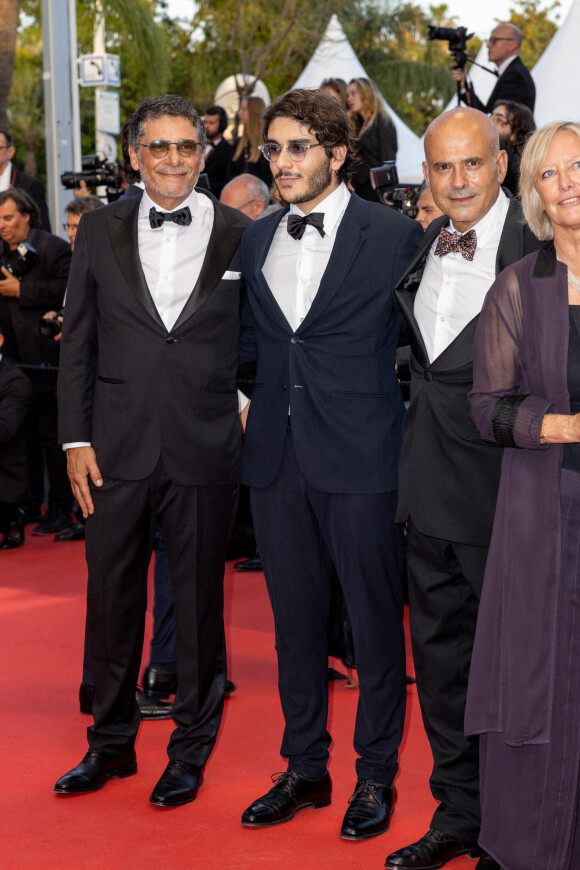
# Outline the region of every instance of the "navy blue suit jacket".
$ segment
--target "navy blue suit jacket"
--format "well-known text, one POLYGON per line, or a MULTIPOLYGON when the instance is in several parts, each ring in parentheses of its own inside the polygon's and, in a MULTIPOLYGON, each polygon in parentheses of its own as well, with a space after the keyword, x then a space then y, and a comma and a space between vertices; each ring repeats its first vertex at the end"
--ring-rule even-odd
POLYGON ((375 493, 397 489, 397 466, 404 409, 394 365, 396 348, 402 320, 393 293, 395 283, 422 240, 422 230, 418 224, 384 206, 370 203, 353 195, 339 227, 330 260, 308 314, 295 333, 281 311, 261 271, 284 209, 248 227, 242 242, 242 269, 248 294, 242 316, 240 362, 257 359, 257 370, 244 444, 243 482, 262 489, 272 483, 280 467, 290 407, 293 442, 300 468, 310 485, 319 491, 333 493, 375 493))

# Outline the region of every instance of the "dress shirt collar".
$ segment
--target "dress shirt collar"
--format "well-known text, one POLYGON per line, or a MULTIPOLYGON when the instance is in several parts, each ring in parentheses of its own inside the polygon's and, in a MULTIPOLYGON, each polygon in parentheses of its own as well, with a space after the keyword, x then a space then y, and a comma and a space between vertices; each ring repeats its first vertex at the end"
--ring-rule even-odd
MULTIPOLYGON (((350 192, 344 183, 340 183, 337 189, 330 194, 313 209, 314 212, 324 214, 324 229, 325 235, 331 235, 335 232, 346 209, 350 201, 350 192)), ((297 204, 291 203, 288 214, 296 214, 302 217, 304 213, 297 204)))
MULTIPOLYGON (((194 188, 189 195, 184 201, 177 205, 172 209, 163 209, 154 202, 149 196, 145 189, 140 204, 140 217, 149 219, 149 214, 151 207, 155 207, 158 211, 171 212, 189 206, 193 221, 199 213, 199 210, 205 203, 200 202, 200 197, 194 188)), ((203 200, 210 202, 208 197, 203 197, 203 200)))
MULTIPOLYGON (((499 193, 494 204, 480 221, 471 228, 476 231, 478 248, 485 248, 492 238, 497 237, 498 231, 501 233, 509 205, 509 199, 500 187, 499 193)), ((457 232, 451 220, 450 222, 450 232, 457 232)))
POLYGON ((509 66, 519 55, 513 55, 504 61, 498 66, 498 70, 499 76, 503 75, 503 74, 509 66))

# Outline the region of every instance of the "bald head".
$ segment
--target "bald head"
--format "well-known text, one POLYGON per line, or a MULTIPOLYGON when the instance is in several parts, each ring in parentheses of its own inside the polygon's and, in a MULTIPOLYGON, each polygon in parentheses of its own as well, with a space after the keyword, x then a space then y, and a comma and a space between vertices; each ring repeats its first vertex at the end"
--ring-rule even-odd
POLYGON ((269 203, 269 190, 266 184, 260 179, 248 173, 243 173, 230 181, 223 189, 219 200, 226 205, 241 211, 253 220, 257 220, 269 203))
POLYGON ((488 52, 488 58, 499 66, 507 59, 518 54, 522 43, 522 34, 518 27, 512 24, 506 23, 501 23, 494 28, 487 42, 488 52))
POLYGON ((426 159, 423 165, 424 174, 438 208, 450 217, 459 232, 465 232, 482 219, 496 201, 507 167, 507 152, 499 150, 499 138, 492 120, 479 111, 469 108, 457 108, 441 115, 430 124, 424 139, 426 159))

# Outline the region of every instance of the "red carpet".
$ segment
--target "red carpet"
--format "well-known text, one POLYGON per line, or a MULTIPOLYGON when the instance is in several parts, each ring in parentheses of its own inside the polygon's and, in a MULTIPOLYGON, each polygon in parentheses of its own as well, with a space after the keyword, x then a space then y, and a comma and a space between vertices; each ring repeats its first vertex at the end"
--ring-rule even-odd
MULTIPOLYGON (((319 811, 303 810, 290 823, 264 830, 241 828, 240 812, 268 788, 270 774, 284 768, 278 753, 283 723, 277 693, 272 619, 262 574, 241 575, 228 566, 226 577, 226 623, 231 677, 238 689, 226 703, 225 716, 216 749, 206 769, 206 780, 195 803, 172 810, 155 809, 147 802, 151 790, 167 763, 165 749, 172 722, 144 723, 137 744, 139 774, 128 779, 110 781, 101 792, 77 797, 55 796, 51 788, 58 777, 80 761, 86 750, 85 730, 91 719, 79 714, 77 696, 80 681, 84 620, 85 565, 83 543, 54 544, 52 540, 28 536, 24 548, 0 553, 0 659, 3 674, 0 749, 2 756, 2 784, 0 792, 0 868, 94 868, 100 870, 181 870, 185 868, 264 868, 282 870, 318 868, 382 868, 386 854, 424 834, 434 807, 428 788, 430 758, 414 686, 408 690, 408 714, 397 786, 399 798, 389 833, 364 843, 344 842, 337 835, 354 781, 354 753, 352 739, 357 691, 335 682, 331 691, 330 729, 334 739, 330 769, 334 782, 333 806, 319 811)), ((454 870, 474 869, 475 862, 463 857, 447 865, 454 870)))

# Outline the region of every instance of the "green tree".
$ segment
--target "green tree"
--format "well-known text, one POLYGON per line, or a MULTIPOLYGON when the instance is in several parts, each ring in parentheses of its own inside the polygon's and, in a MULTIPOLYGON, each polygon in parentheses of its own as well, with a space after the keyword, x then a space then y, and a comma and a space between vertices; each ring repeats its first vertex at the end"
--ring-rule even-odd
POLYGON ((0 0, 0 127, 7 128, 7 112, 9 96, 13 77, 13 68, 16 44, 16 39, 20 8, 20 0, 0 0))
POLYGON ((510 11, 509 23, 516 25, 522 31, 523 39, 520 55, 524 64, 531 69, 545 50, 559 26, 551 19, 560 17, 558 11, 560 4, 557 0, 542 8, 541 0, 516 0, 515 6, 510 11))

